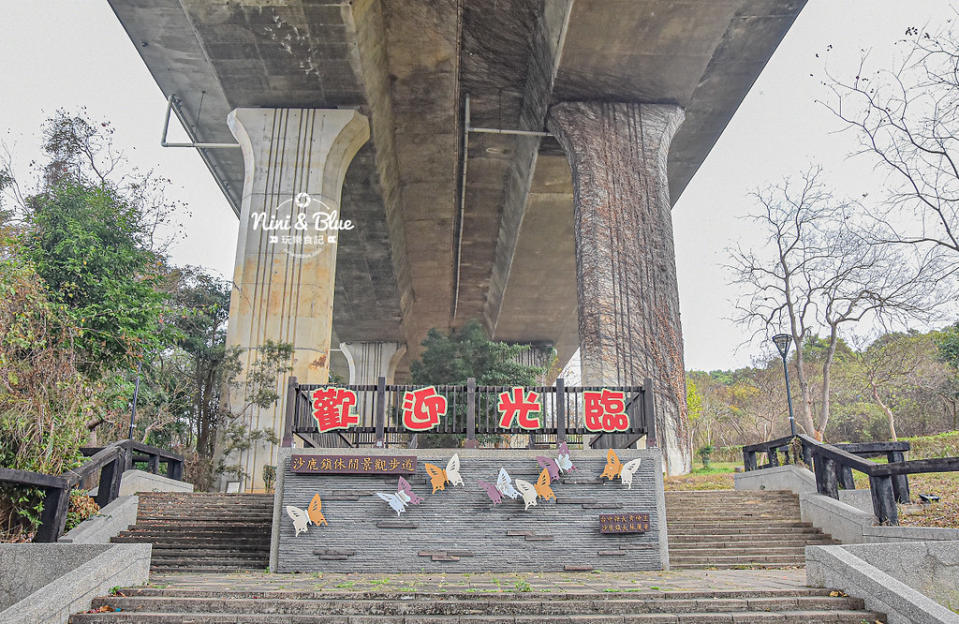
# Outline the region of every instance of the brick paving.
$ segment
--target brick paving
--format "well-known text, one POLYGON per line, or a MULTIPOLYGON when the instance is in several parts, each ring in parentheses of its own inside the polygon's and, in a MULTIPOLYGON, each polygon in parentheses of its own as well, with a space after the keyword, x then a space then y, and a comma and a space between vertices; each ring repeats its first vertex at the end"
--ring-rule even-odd
POLYGON ((348 593, 363 592, 474 593, 550 592, 621 593, 659 591, 752 591, 803 588, 806 580, 804 568, 768 570, 689 570, 634 572, 518 573, 406 574, 272 574, 264 572, 244 572, 213 574, 177 573, 152 573, 149 587, 217 591, 327 591, 348 593))

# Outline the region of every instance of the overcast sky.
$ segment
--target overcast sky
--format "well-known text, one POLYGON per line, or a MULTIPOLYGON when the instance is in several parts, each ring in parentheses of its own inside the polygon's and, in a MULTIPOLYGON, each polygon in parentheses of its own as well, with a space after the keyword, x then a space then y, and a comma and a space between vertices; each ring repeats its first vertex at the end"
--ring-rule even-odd
MULTIPOLYGON (((748 191, 804 169, 812 162, 821 162, 838 194, 857 197, 875 190, 880 181, 865 161, 847 159, 856 143, 815 99, 826 96, 820 84, 825 62, 834 74, 854 73, 864 50, 877 65, 889 60, 893 42, 902 37, 907 26, 939 25, 955 14, 948 0, 810 0, 673 211, 687 368, 708 369, 743 367, 762 352, 762 344, 737 349, 746 334, 729 320, 737 293, 728 284, 726 248, 737 243, 750 244, 759 234, 741 219, 750 208, 748 191)), ((170 194, 188 203, 192 213, 183 219, 187 237, 172 249, 173 263, 201 265, 229 279, 232 275, 238 222, 195 150, 158 146, 166 101, 105 0, 0 0, 0 136, 22 165, 40 156, 38 130, 45 119, 59 107, 74 111, 84 106, 93 118, 110 120, 115 125, 117 145, 127 146, 127 157, 140 168, 153 168, 175 182, 170 194)))

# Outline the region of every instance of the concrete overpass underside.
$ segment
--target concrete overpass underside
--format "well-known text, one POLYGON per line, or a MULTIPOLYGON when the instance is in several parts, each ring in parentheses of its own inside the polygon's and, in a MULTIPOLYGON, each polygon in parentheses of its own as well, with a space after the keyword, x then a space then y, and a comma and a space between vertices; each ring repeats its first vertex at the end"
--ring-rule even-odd
MULTIPOLYGON (((645 364, 618 359, 612 374, 598 362, 607 356, 586 347, 609 340, 604 318, 620 313, 621 301, 648 297, 662 274, 665 335, 647 317, 648 335, 624 341, 636 351, 644 340, 680 340, 668 211, 699 167, 806 0, 262 0, 108 0, 163 93, 174 98, 176 113, 196 143, 235 142, 226 118, 235 109, 353 109, 368 121, 370 139, 348 160, 340 195, 341 216, 357 224, 354 230, 340 233, 336 247, 332 326, 335 343, 393 343, 393 366, 401 379, 429 328, 449 329, 478 318, 496 339, 554 344, 561 363, 583 344, 585 378, 600 383, 633 383, 664 368, 682 368, 682 355, 645 356, 645 364), (589 235, 599 225, 641 241, 640 229, 660 218, 648 210, 623 221, 614 207, 665 202, 665 220, 650 235, 670 238, 663 251, 613 269, 646 272, 646 277, 624 287, 613 275, 610 289, 593 292, 584 284, 606 284, 592 272, 607 270, 587 260, 589 235), (597 187, 597 175, 631 161, 646 172, 627 167, 619 174, 642 183, 632 191, 613 182, 597 187), (557 112, 569 102, 587 102, 586 115, 598 123, 587 131, 557 112), (471 126, 556 135, 464 133, 467 95, 471 126), (586 309, 609 294, 612 308, 586 309), (588 160, 610 160, 606 169, 591 170, 588 160), (648 108, 616 109, 598 103, 640 105, 648 108), (644 146, 620 157, 615 151, 644 146), (587 133, 602 135, 594 146, 587 133)), ((244 154, 236 148, 199 150, 239 217, 244 220, 244 154)), ((614 242, 609 258, 647 253, 630 241, 614 242)), ((325 381, 325 362, 299 374, 325 381)), ((277 198, 295 192, 278 181, 277 198)), ((663 372, 663 393, 676 382, 663 372)))

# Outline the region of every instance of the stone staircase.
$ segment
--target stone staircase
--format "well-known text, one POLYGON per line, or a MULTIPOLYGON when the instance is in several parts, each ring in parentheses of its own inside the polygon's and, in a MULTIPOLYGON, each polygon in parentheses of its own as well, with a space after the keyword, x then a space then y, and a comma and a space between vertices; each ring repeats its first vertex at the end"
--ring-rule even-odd
POLYGON ((151 570, 170 572, 227 572, 241 570, 263 570, 268 566, 273 506, 273 495, 156 492, 139 494, 137 523, 111 540, 118 543, 149 543, 153 545, 151 570))
POLYGON ((729 624, 736 622, 791 624, 840 623, 858 624, 886 620, 881 614, 865 611, 862 600, 832 595, 825 589, 789 589, 746 591, 683 591, 616 594, 571 592, 549 593, 445 593, 264 591, 256 592, 147 588, 121 589, 118 595, 94 599, 93 607, 107 612, 76 614, 69 619, 70 624, 102 624, 128 622, 133 624, 238 623, 286 624, 293 621, 299 624, 448 624, 467 622, 494 624, 523 622, 549 624, 587 622, 595 624, 618 623, 668 623, 729 624))
POLYGON ((812 525, 801 521, 798 497, 790 491, 750 491, 716 490, 712 491, 666 491, 666 500, 670 566, 674 569, 695 568, 776 568, 805 566, 804 547, 808 545, 821 545, 838 543, 812 525))

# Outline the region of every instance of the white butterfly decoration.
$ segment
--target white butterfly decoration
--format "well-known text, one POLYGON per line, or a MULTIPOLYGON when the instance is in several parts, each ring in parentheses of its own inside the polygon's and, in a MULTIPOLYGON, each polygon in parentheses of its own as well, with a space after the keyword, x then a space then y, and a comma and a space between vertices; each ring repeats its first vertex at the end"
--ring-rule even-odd
POLYGON ((400 490, 393 494, 386 494, 379 492, 376 493, 377 496, 388 503, 391 508, 397 512, 398 518, 406 509, 406 505, 412 500, 404 491, 400 490))
POLYGON ((316 526, 325 525, 329 525, 322 512, 322 502, 319 493, 316 493, 310 503, 306 511, 293 506, 286 506, 286 512, 293 522, 296 538, 302 532, 307 532, 308 527, 311 522, 316 526))
POLYGON ((517 479, 514 481, 516 487, 522 495, 525 505, 524 510, 528 510, 529 506, 537 506, 537 492, 534 486, 530 483, 521 479, 517 479))
POLYGON ((512 480, 504 468, 501 467, 496 483, 496 489, 502 494, 512 499, 515 499, 521 495, 513 486, 512 480))
POLYGON ((464 482, 460 474, 460 461, 458 454, 454 454, 448 462, 445 470, 447 479, 453 487, 458 485, 463 486, 464 482))
POLYGON ((295 533, 295 537, 298 537, 301 532, 307 532, 308 526, 310 521, 305 511, 293 506, 286 506, 286 511, 288 515, 293 521, 295 533))
POLYGON ((641 462, 641 458, 636 458, 623 465, 620 476, 622 484, 626 485, 627 489, 631 489, 633 477, 640 467, 641 462))
POLYGON ((576 470, 571 461, 570 453, 566 442, 562 442, 559 446, 556 462, 559 467, 560 471, 564 473, 576 470))

